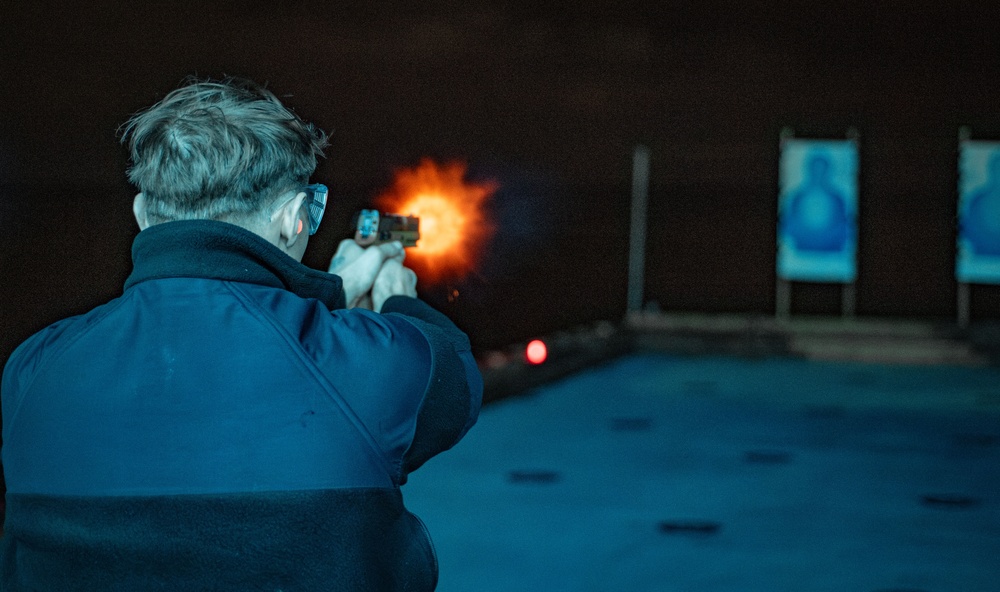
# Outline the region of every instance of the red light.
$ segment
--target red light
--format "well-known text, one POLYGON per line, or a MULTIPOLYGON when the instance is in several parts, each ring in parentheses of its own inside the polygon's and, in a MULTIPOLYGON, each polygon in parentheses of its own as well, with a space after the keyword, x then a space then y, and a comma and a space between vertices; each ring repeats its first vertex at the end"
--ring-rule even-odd
POLYGON ((547 347, 543 341, 535 339, 528 343, 526 349, 526 356, 529 363, 537 365, 543 363, 547 358, 547 347))

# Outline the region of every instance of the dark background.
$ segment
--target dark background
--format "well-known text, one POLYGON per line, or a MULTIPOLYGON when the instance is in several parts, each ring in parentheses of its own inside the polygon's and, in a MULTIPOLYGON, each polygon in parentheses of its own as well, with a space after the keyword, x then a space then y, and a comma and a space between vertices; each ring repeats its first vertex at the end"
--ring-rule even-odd
MULTIPOLYGON (((641 142, 653 151, 646 296, 665 310, 766 314, 773 311, 778 134, 787 125, 799 136, 841 138, 851 126, 859 132, 861 152, 858 312, 863 315, 947 318, 955 314, 954 258, 958 129, 969 125, 974 138, 1000 138, 1000 35, 996 2, 776 1, 725 2, 714 0, 572 3, 430 1, 421 3, 300 1, 140 2, 96 0, 87 3, 5 2, 0 3, 0 328, 0 362, 32 331, 118 295, 130 269, 129 246, 137 230, 129 212, 133 191, 124 180, 125 152, 117 143, 116 129, 132 112, 152 104, 188 76, 243 75, 265 83, 301 114, 332 133, 332 146, 314 178, 332 186, 332 209, 305 262, 323 268, 347 230, 350 215, 390 183, 394 168, 415 165, 421 157, 467 160, 472 178, 492 178, 502 184, 489 209, 499 229, 477 274, 445 285, 421 285, 422 295, 460 322, 480 350, 598 319, 619 319, 625 307, 631 152, 641 142)), ((795 285, 794 313, 838 313, 839 292, 834 286, 795 285)), ((1000 300, 994 288, 973 289, 973 319, 989 316, 1000 300)))

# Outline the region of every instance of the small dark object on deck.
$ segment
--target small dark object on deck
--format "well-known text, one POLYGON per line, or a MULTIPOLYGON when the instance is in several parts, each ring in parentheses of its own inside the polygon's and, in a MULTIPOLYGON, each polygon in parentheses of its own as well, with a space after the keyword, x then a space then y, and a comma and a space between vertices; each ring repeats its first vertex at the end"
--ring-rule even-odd
POLYGON ((717 382, 710 380, 687 380, 682 383, 683 390, 688 393, 699 394, 703 395, 716 393, 718 387, 717 382))
POLYGON ((780 451, 757 450, 747 451, 744 456, 744 461, 748 463, 757 464, 788 464, 791 460, 791 453, 780 451))
POLYGON ((992 434, 974 433, 962 433, 954 435, 954 441, 956 445, 970 447, 988 447, 996 445, 1000 440, 1000 436, 992 434))
POLYGON ((925 495, 921 496, 921 503, 927 506, 940 508, 959 509, 967 509, 979 506, 983 501, 979 498, 961 495, 942 495, 936 494, 934 495, 925 495))
POLYGON ((539 470, 516 470, 508 472, 508 480, 513 483, 526 483, 549 484, 559 481, 561 477, 559 472, 555 471, 539 470))
POLYGON ((627 432, 648 431, 652 426, 652 422, 651 418, 645 417, 620 417, 618 418, 612 418, 610 425, 610 430, 618 432, 627 432))
POLYGON ((721 529, 721 523, 709 521, 676 521, 672 520, 659 522, 658 529, 661 534, 681 534, 704 535, 712 535, 718 533, 721 529))
POLYGON ((809 405, 805 407, 804 413, 808 417, 822 419, 829 419, 842 417, 845 413, 845 409, 843 407, 835 405, 809 405))
POLYGON ((849 373, 845 376, 843 382, 846 384, 853 386, 870 386, 876 384, 878 380, 877 376, 874 372, 866 371, 858 371, 849 373))

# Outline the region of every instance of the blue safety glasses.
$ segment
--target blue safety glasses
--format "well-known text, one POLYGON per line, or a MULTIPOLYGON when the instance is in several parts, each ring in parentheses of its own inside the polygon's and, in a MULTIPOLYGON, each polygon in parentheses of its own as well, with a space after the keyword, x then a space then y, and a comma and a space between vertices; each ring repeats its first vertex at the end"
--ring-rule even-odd
POLYGON ((306 192, 308 203, 309 225, 309 234, 314 235, 317 231, 324 214, 329 190, 324 184, 311 184, 301 188, 300 191, 306 192))

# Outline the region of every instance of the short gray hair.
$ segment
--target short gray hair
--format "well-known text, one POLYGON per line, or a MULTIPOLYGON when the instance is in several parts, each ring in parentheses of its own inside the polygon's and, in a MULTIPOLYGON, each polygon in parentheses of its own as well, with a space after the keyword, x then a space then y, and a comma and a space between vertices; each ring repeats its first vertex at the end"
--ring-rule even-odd
POLYGON ((226 219, 251 220, 270 213, 274 200, 282 193, 307 183, 328 143, 326 134, 285 107, 271 91, 249 80, 229 77, 218 81, 190 78, 156 104, 132 116, 122 127, 122 143, 128 143, 131 161, 127 172, 129 180, 145 195, 147 215, 152 223, 189 219, 226 219))

